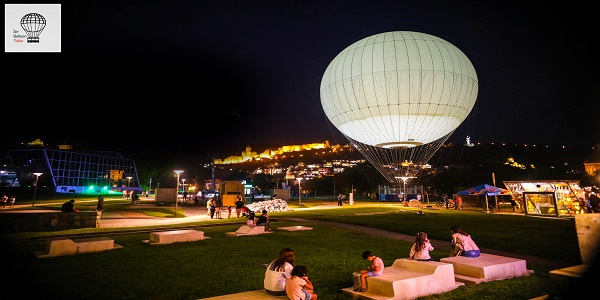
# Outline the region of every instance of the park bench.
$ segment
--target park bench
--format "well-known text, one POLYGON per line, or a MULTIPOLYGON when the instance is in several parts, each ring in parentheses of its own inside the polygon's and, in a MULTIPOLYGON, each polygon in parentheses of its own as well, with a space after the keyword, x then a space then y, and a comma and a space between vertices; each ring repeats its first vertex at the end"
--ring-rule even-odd
POLYGON ((37 251, 34 253, 37 258, 53 257, 57 256, 72 255, 85 253, 96 252, 121 248, 123 247, 114 243, 114 240, 106 237, 92 237, 90 238, 71 239, 69 238, 52 238, 47 240, 46 249, 43 251, 37 251))
POLYGON ((482 253, 478 258, 472 258, 461 256, 441 258, 440 262, 448 263, 453 265, 456 280, 468 284, 476 284, 489 281, 506 279, 509 278, 529 275, 532 271, 527 270, 525 260, 508 257, 482 253))
POLYGON ((153 245, 160 244, 169 244, 179 242, 187 242, 198 241, 203 240, 209 238, 204 236, 204 232, 196 230, 189 229, 187 230, 177 230, 154 232, 150 232, 150 239, 143 241, 153 245))
POLYGON ((366 280, 367 288, 366 292, 353 292, 354 288, 360 287, 360 272, 353 272, 353 287, 342 289, 343 292, 362 299, 392 300, 407 299, 413 299, 419 297, 446 292, 463 285, 465 283, 456 282, 454 277, 453 266, 450 264, 433 261, 419 261, 404 258, 395 260, 392 266, 384 268, 383 274, 379 276, 369 277, 366 280))

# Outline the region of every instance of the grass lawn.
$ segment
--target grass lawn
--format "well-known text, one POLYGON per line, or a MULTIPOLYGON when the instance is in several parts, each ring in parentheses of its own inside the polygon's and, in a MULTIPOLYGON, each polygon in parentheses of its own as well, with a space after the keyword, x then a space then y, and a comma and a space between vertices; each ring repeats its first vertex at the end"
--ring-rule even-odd
MULTIPOLYGON (((347 205, 337 208, 296 210, 289 212, 272 212, 274 233, 255 236, 232 237, 225 233, 237 230, 242 223, 236 219, 211 220, 210 226, 205 222, 190 224, 210 238, 202 241, 164 245, 150 245, 140 242, 149 238, 149 233, 110 233, 109 237, 124 248, 104 252, 52 258, 36 259, 33 252, 45 249, 45 240, 31 238, 53 235, 57 233, 17 233, 0 235, 3 247, 2 272, 9 288, 2 289, 0 298, 9 299, 8 293, 18 291, 19 297, 26 298, 41 297, 45 299, 196 299, 246 291, 261 289, 264 269, 261 265, 275 259, 282 248, 289 247, 295 250, 297 263, 308 266, 308 274, 320 299, 351 299, 339 290, 352 285, 351 273, 369 265, 361 256, 363 250, 370 250, 382 258, 387 267, 397 258, 407 257, 411 243, 308 222, 300 223, 283 220, 289 217, 311 218, 370 226, 413 235, 419 231, 426 231, 431 239, 450 240, 450 226, 457 224, 472 235, 477 243, 482 247, 570 261, 575 265, 580 264, 577 237, 573 218, 537 218, 506 214, 485 214, 478 209, 458 211, 450 210, 426 210, 424 216, 417 215, 414 208, 405 208, 387 203, 358 202, 352 206, 347 205), (286 232, 277 227, 303 225, 315 228, 310 231, 286 232), (560 252, 555 247, 557 241, 562 241, 560 252)), ((425 299, 529 299, 548 294, 557 294, 557 288, 548 277, 549 267, 527 263, 527 267, 535 271, 534 275, 461 287, 447 293, 420 298, 425 299)), ((137 209, 117 201, 107 201, 107 209, 137 209)), ((157 210, 172 216, 173 207, 142 208, 145 213, 152 214, 157 210)), ((435 249, 431 255, 438 260, 448 255, 447 249, 435 249)), ((61 234, 70 233, 107 231, 96 229, 82 229, 57 232, 61 234)), ((318 205, 322 200, 303 199, 303 207, 318 205)), ((56 207, 51 202, 42 200, 38 206, 49 208, 56 207)))

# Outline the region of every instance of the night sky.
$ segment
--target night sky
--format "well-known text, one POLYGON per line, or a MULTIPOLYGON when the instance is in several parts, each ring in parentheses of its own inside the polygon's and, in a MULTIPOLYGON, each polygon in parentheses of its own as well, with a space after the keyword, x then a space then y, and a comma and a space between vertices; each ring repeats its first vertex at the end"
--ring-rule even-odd
POLYGON ((347 46, 367 36, 390 31, 417 31, 440 37, 462 50, 474 65, 479 81, 479 94, 473 111, 449 139, 461 144, 468 135, 475 142, 496 142, 554 145, 592 145, 600 142, 600 113, 598 107, 598 62, 597 23, 592 16, 593 9, 576 1, 536 6, 508 1, 194 1, 92 1, 62 3, 62 53, 4 53, 5 93, 2 112, 4 126, 3 143, 8 149, 13 144, 39 138, 50 144, 68 143, 111 149, 126 144, 183 144, 210 152, 218 147, 251 145, 260 149, 261 145, 288 145, 330 140, 333 144, 348 142, 328 121, 321 107, 319 91, 323 73, 333 58, 347 46))

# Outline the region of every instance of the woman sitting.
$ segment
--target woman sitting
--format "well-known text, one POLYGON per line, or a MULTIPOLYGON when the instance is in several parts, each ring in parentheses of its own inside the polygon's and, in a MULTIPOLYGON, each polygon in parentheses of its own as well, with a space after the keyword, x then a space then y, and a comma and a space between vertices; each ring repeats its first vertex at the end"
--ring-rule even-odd
POLYGON ((472 239, 470 235, 462 230, 456 226, 451 226, 452 236, 452 251, 450 256, 462 256, 475 258, 480 256, 480 250, 472 239))

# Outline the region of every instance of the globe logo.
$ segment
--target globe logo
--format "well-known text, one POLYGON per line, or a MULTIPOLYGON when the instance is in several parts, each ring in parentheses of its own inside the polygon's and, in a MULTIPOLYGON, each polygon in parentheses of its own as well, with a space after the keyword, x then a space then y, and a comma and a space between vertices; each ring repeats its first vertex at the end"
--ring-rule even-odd
POLYGON ((22 17, 21 22, 20 21, 21 26, 25 31, 28 37, 27 40, 28 43, 39 43, 39 36, 45 27, 46 25, 46 19, 41 15, 37 13, 29 13, 22 17))

